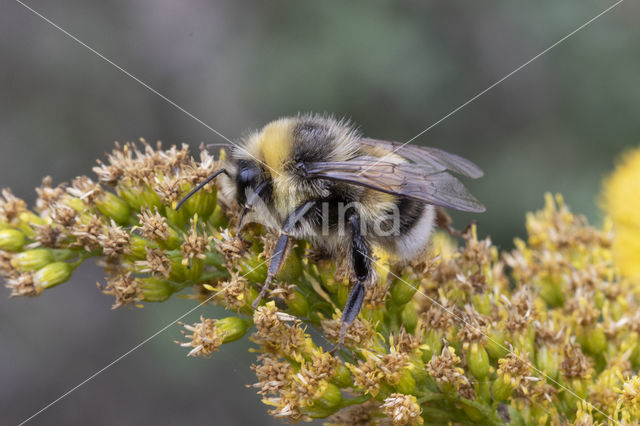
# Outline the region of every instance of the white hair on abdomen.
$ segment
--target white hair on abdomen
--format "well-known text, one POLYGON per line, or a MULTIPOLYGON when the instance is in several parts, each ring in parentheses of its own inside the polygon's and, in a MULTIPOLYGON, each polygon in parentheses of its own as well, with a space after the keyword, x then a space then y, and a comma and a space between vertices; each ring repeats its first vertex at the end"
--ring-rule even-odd
POLYGON ((433 228, 435 216, 435 208, 431 205, 425 205, 425 208, 419 219, 407 234, 400 236, 396 242, 396 255, 403 260, 411 260, 421 253, 427 245, 433 228))

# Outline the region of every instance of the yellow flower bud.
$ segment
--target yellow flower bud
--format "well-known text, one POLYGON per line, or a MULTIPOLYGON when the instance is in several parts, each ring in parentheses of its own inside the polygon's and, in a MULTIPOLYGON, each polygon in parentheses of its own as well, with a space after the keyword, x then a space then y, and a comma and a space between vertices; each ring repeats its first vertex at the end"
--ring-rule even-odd
POLYGON ((54 262, 45 266, 37 271, 34 276, 34 280, 36 283, 37 287, 44 289, 50 288, 60 284, 68 280, 71 276, 73 269, 71 264, 64 262, 54 262))
POLYGON ((50 249, 33 249, 18 253, 10 260, 13 267, 21 271, 34 271, 39 269, 50 263, 54 260, 52 252, 50 249))
POLYGON ((223 343, 229 343, 237 340, 243 337, 246 333, 252 322, 248 320, 245 320, 239 317, 228 317, 216 320, 215 325, 220 331, 224 333, 223 343))
POLYGON ((96 202, 96 206, 101 213, 113 219, 117 224, 124 225, 128 223, 130 219, 130 208, 128 204, 120 198, 114 194, 109 192, 105 192, 101 199, 96 202))
POLYGON ((47 224, 42 218, 30 211, 25 211, 19 214, 19 221, 17 226, 26 236, 31 237, 35 236, 35 232, 33 228, 34 225, 38 225, 41 226, 47 224))
POLYGON ((25 242, 25 235, 21 232, 17 230, 13 229, 4 229, 0 231, 0 250, 13 251, 11 252, 19 251, 24 246, 25 242))

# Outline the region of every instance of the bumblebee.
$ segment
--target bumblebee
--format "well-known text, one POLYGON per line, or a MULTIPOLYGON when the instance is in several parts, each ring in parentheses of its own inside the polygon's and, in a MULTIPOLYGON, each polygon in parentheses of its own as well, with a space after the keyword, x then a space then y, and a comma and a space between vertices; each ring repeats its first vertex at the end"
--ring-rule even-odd
POLYGON ((347 255, 354 283, 341 317, 342 328, 339 347, 349 325, 356 319, 363 301, 366 287, 375 281, 372 254, 375 249, 385 252, 398 261, 411 261, 426 247, 437 215, 436 206, 477 213, 486 210, 452 173, 477 179, 484 174, 475 164, 461 157, 438 149, 367 138, 350 122, 327 116, 307 114, 279 119, 268 124, 261 130, 251 133, 231 149, 230 158, 222 169, 213 174, 186 195, 177 208, 192 195, 219 175, 223 175, 222 187, 227 196, 234 197, 243 208, 238 225, 240 229, 249 211, 266 226, 280 233, 269 264, 267 277, 258 297, 252 305, 256 308, 282 264, 292 238, 305 239, 334 256, 347 255))

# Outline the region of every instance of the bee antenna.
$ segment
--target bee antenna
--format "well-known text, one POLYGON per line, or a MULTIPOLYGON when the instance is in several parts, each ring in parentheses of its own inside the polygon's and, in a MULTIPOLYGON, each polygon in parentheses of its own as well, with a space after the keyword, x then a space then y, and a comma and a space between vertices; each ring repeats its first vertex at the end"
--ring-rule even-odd
POLYGON ((208 177, 201 183, 198 185, 184 197, 180 201, 177 205, 175 209, 176 211, 179 210, 182 205, 192 196, 215 178, 222 173, 225 173, 229 177, 229 173, 224 169, 220 169, 208 177))

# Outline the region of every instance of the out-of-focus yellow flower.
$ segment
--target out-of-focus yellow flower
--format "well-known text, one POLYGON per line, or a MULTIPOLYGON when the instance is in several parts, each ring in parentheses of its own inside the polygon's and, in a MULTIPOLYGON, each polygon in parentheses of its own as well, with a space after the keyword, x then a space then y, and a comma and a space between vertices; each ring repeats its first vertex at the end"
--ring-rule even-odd
POLYGON ((624 154, 614 172, 604 181, 604 190, 601 203, 604 210, 613 222, 615 234, 613 245, 614 259, 622 274, 631 278, 640 278, 640 147, 624 154))

